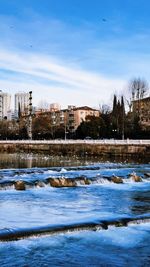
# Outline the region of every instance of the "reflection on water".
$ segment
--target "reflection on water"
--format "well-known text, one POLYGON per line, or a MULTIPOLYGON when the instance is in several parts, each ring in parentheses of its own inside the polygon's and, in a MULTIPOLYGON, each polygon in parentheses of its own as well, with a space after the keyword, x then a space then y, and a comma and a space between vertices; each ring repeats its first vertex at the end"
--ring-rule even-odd
POLYGON ((140 191, 135 192, 132 194, 131 205, 131 210, 133 214, 138 215, 136 214, 141 214, 150 213, 150 190, 144 191, 143 193, 140 189, 140 191))
POLYGON ((77 158, 61 157, 44 155, 36 154, 26 154, 22 153, 14 154, 10 154, 6 153, 2 154, 0 152, 0 168, 23 168, 42 167, 53 167, 58 166, 62 167, 65 166, 69 166, 86 165, 89 160, 81 158, 77 158))
MULTIPOLYGON (((119 162, 128 163, 133 163, 138 161, 136 160, 137 161, 130 159, 111 159, 107 157, 92 157, 94 158, 89 157, 85 157, 71 156, 72 157, 66 156, 67 157, 61 156, 51 156, 43 154, 21 153, 12 153, 14 154, 6 153, 0 153, 0 169, 11 168, 24 168, 45 167, 58 167, 71 166, 75 166, 90 165, 88 164, 103 162, 103 163, 108 162, 121 163, 119 162)), ((143 163, 148 163, 145 158, 144 160, 143 158, 143 163)))

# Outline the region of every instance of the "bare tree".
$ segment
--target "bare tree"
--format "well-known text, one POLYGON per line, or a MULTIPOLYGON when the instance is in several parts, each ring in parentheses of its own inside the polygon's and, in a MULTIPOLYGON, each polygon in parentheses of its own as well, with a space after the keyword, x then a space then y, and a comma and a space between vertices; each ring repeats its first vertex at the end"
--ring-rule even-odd
POLYGON ((44 99, 42 100, 38 103, 38 108, 44 110, 48 110, 49 108, 49 103, 45 100, 44 99))
POLYGON ((108 105, 104 104, 105 105, 100 106, 102 105, 99 105, 99 109, 101 114, 109 114, 111 111, 111 109, 108 105))
POLYGON ((135 78, 131 80, 129 84, 129 89, 132 95, 132 100, 139 100, 144 98, 148 92, 148 88, 149 89, 147 81, 144 79, 139 78, 135 78))

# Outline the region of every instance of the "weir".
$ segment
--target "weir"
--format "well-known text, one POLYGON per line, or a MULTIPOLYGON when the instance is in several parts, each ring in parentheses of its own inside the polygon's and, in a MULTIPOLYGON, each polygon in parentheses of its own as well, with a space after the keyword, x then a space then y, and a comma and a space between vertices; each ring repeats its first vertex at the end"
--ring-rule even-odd
POLYGON ((148 160, 150 159, 150 140, 130 140, 125 140, 37 140, 20 140, 14 141, 12 140, 0 141, 0 152, 15 153, 23 152, 32 153, 44 153, 49 155, 68 156, 96 156, 119 157, 133 157, 137 158, 142 159, 143 157, 148 160))
POLYGON ((146 183, 150 182, 150 178, 145 175, 142 177, 136 175, 131 173, 128 177, 122 178, 124 177, 113 176, 115 175, 108 177, 103 176, 92 178, 88 178, 85 176, 78 177, 74 178, 56 177, 51 177, 44 179, 40 180, 40 179, 31 180, 29 179, 28 181, 23 179, 10 181, 8 180, 0 181, 0 190, 7 190, 14 189, 22 191, 23 190, 27 190, 33 188, 54 187, 59 188, 66 187, 70 187, 87 186, 93 184, 93 185, 108 184, 113 183, 118 184, 137 183, 146 182, 146 183))
POLYGON ((106 219, 95 219, 93 220, 70 223, 55 224, 57 225, 52 224, 44 226, 33 227, 29 228, 22 228, 12 229, 6 228, 0 229, 0 241, 2 242, 19 240, 20 239, 32 237, 37 237, 45 235, 49 235, 63 233, 69 232, 90 230, 91 231, 101 230, 105 230, 109 229, 110 226, 121 227, 125 227, 132 223, 133 221, 133 224, 145 223, 149 223, 150 221, 150 215, 138 215, 140 216, 132 217, 122 217, 106 219))

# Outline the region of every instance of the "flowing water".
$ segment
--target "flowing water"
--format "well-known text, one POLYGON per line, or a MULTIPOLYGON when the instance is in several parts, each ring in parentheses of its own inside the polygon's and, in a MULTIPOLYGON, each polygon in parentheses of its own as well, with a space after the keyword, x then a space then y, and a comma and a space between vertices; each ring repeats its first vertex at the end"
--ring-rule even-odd
POLYGON ((26 267, 31 266, 65 266, 100 266, 104 267, 127 266, 134 266, 138 267, 150 266, 150 164, 103 162, 95 160, 52 158, 47 156, 25 155, 0 155, 0 266, 26 267), (66 181, 73 181, 73 186, 64 186, 54 187, 50 182, 51 180, 56 181, 61 180, 66 181), (20 180, 24 182, 25 190, 16 190, 15 183, 20 180), (115 184, 111 178, 115 176, 120 177, 123 182, 115 184), (132 174, 136 175, 140 177, 140 182, 135 182, 132 178, 132 174))

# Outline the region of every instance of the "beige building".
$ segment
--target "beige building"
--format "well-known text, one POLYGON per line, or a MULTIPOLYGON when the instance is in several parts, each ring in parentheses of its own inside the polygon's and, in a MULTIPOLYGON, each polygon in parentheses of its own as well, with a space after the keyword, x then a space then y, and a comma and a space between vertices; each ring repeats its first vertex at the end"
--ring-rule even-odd
POLYGON ((148 98, 144 98, 139 100, 135 100, 131 103, 133 103, 133 113, 134 117, 137 116, 139 116, 140 123, 141 125, 144 130, 150 130, 150 97, 146 97, 148 98))
POLYGON ((53 124, 58 126, 65 125, 66 129, 67 129, 71 132, 74 132, 78 127, 81 123, 83 121, 85 121, 87 116, 94 116, 98 117, 100 113, 98 110, 86 106, 80 107, 72 106, 68 106, 68 108, 54 112, 51 113, 51 116, 53 124))
POLYGON ((37 116, 44 114, 49 114, 51 118, 51 122, 53 126, 63 126, 70 132, 74 132, 78 127, 81 123, 83 121, 85 121, 87 116, 94 116, 98 117, 100 114, 99 110, 94 109, 87 106, 78 107, 69 105, 67 109, 60 109, 60 110, 57 108, 51 107, 51 110, 46 112, 36 113, 36 117, 37 116))
POLYGON ((87 116, 93 116, 98 117, 100 115, 100 111, 86 106, 82 106, 84 107, 79 107, 74 109, 75 113, 75 119, 77 128, 78 127, 82 121, 85 121, 87 116))
POLYGON ((71 107, 69 108, 68 106, 68 126, 69 130, 73 132, 74 131, 75 131, 82 122, 85 121, 87 116, 93 116, 97 117, 101 114, 100 113, 98 110, 91 108, 87 106, 83 106, 81 107, 71 107))

